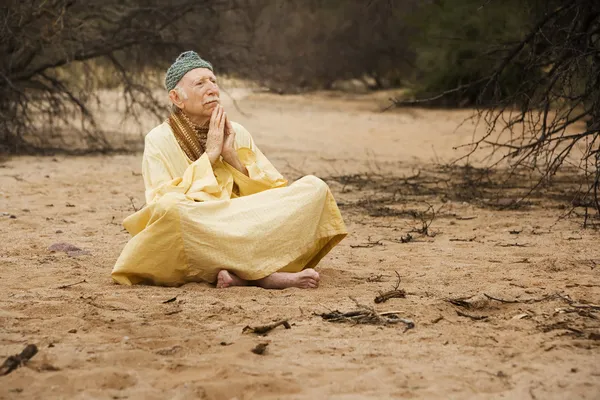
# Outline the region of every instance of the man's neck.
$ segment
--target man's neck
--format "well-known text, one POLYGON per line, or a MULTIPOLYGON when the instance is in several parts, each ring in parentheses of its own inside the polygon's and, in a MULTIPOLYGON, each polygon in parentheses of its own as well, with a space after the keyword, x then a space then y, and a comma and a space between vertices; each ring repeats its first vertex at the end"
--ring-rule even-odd
POLYGON ((208 118, 201 116, 197 116, 191 115, 182 111, 189 120, 196 125, 200 127, 203 127, 209 124, 210 118, 208 118))

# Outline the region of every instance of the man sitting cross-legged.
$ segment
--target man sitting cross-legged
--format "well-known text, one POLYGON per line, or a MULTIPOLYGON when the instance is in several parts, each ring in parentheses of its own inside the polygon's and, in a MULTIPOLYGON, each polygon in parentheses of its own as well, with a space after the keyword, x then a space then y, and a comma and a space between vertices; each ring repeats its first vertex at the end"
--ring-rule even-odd
POLYGON ((145 283, 171 286, 200 281, 215 283, 220 288, 235 286, 254 285, 270 289, 281 289, 290 287, 315 288, 319 286, 319 275, 313 268, 347 233, 337 205, 327 185, 315 176, 306 176, 288 186, 287 182, 257 147, 248 131, 238 124, 231 121, 220 103, 219 88, 211 65, 191 50, 180 55, 166 73, 166 86, 174 109, 168 119, 146 135, 142 166, 147 206, 127 218, 123 224, 132 236, 114 266, 112 276, 116 282, 127 285, 145 283))

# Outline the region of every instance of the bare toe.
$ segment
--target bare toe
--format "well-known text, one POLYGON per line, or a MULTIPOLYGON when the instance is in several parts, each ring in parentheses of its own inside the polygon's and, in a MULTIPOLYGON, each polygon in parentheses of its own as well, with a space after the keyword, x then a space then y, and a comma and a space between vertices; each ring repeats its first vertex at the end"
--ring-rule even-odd
POLYGON ((313 269, 309 268, 302 271, 298 274, 297 287, 302 288, 317 288, 319 284, 320 277, 317 271, 313 269))
POLYGON ((217 279, 217 283, 216 287, 219 288, 225 288, 229 287, 233 283, 233 279, 229 273, 229 272, 225 270, 221 270, 218 274, 217 279))
POLYGON ((245 280, 240 278, 236 275, 226 270, 221 270, 218 274, 217 279, 217 283, 216 288, 226 288, 234 286, 245 286, 249 283, 245 280))

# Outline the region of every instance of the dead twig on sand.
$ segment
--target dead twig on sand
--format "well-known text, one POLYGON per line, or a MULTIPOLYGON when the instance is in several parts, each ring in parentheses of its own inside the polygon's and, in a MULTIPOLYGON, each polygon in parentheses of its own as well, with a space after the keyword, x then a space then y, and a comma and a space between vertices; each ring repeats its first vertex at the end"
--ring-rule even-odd
POLYGON ((0 375, 6 375, 8 374, 20 366, 24 364, 37 354, 38 350, 37 346, 32 344, 28 344, 21 353, 16 355, 10 356, 6 359, 0 368, 0 375))
POLYGON ((578 304, 570 303, 571 307, 573 307, 579 309, 591 309, 596 311, 600 311, 600 305, 590 304, 578 304))
POLYGON ((399 289, 399 287, 401 280, 400 274, 396 271, 395 272, 397 276, 397 281, 395 287, 391 290, 384 293, 380 292, 379 296, 375 297, 374 302, 378 304, 386 301, 392 298, 406 298, 406 293, 403 289, 399 289))
POLYGON ((514 300, 506 300, 493 297, 485 293, 483 293, 484 296, 491 300, 499 301, 500 302, 510 304, 515 303, 519 303, 522 301, 514 300))
MULTIPOLYGON (((559 293, 552 294, 543 296, 539 298, 534 298, 519 300, 508 300, 491 296, 483 292, 483 296, 489 300, 496 301, 506 304, 529 304, 559 299, 574 307, 576 306, 574 301, 568 297, 559 293)), ((476 295, 466 296, 467 297, 450 298, 444 300, 458 307, 461 307, 466 309, 477 308, 482 308, 475 303, 479 303, 481 299, 478 300, 476 295)), ((589 307, 584 308, 593 308, 594 304, 589 307)))
POLYGON ((253 327, 247 326, 243 328, 242 333, 246 333, 247 332, 256 334, 260 335, 264 335, 281 325, 282 325, 287 329, 291 329, 291 325, 289 324, 288 320, 283 320, 274 323, 262 326, 253 327))
POLYGON ((465 313, 459 310, 456 310, 457 315, 469 318, 475 321, 480 321, 488 319, 488 316, 484 315, 480 316, 472 315, 465 313))
POLYGON ((407 233, 406 236, 401 236, 400 238, 400 242, 403 243, 408 243, 412 241, 413 240, 413 236, 409 233, 407 233))
POLYGON ((175 297, 167 299, 167 300, 160 302, 163 304, 165 304, 173 302, 177 300, 177 296, 175 296, 175 297))
POLYGON ((324 319, 325 321, 342 323, 345 322, 357 324, 384 325, 390 325, 402 323, 406 326, 405 330, 413 329, 415 326, 413 320, 398 317, 399 311, 393 311, 378 313, 374 308, 361 304, 355 299, 351 297, 359 309, 344 313, 336 310, 328 313, 317 314, 324 319))
POLYGON ((135 204, 134 201, 134 200, 133 196, 127 196, 129 199, 132 207, 135 213, 136 212, 138 211, 138 209, 135 204))
MULTIPOLYGON (((423 212, 415 216, 421 221, 421 228, 414 228, 409 232, 413 232, 429 237, 433 237, 437 234, 429 231, 429 229, 436 216, 436 212, 434 206, 426 202, 424 203, 429 207, 423 212), (427 217, 430 212, 430 218, 427 217)), ((438 213, 444 205, 442 205, 437 211, 438 213)))
POLYGON ((470 238, 450 238, 449 241, 454 242, 471 242, 475 241, 476 237, 475 235, 474 237, 470 238))
POLYGON ((467 300, 473 297, 474 296, 467 296, 469 297, 455 298, 451 298, 444 300, 456 306, 466 308, 471 308, 471 306, 472 306, 470 302, 466 301, 467 300))
POLYGON ((364 244, 352 245, 349 246, 352 248, 372 248, 376 246, 381 246, 385 245, 383 244, 381 239, 373 242, 370 236, 368 238, 368 242, 364 244))
POLYGON ((428 207, 425 211, 421 212, 415 212, 413 216, 414 218, 419 220, 422 226, 418 227, 414 227, 410 230, 404 236, 400 236, 400 240, 392 240, 393 242, 400 243, 407 243, 416 241, 412 233, 415 233, 421 236, 428 237, 432 238, 436 236, 437 232, 431 232, 430 227, 436 217, 436 215, 445 205, 440 206, 436 212, 434 206, 426 202, 425 203, 428 207))
POLYGON ((579 304, 574 301, 568 297, 559 293, 549 294, 551 295, 546 295, 540 298, 536 298, 520 300, 509 300, 493 297, 489 295, 484 293, 483 295, 489 299, 503 303, 512 304, 518 303, 525 304, 537 303, 539 302, 559 299, 567 303, 573 307, 578 308, 595 308, 600 310, 600 306, 589 304, 579 304))
POLYGON ((81 280, 81 281, 70 284, 62 285, 56 288, 57 289, 65 289, 82 283, 86 283, 87 281, 85 279, 81 280))
POLYGON ((377 275, 372 275, 367 278, 366 281, 370 283, 375 282, 381 282, 383 278, 383 274, 379 274, 377 275))
POLYGON ((568 323, 564 321, 559 322, 548 325, 545 325, 540 327, 541 331, 545 333, 555 330, 567 330, 580 336, 584 335, 584 331, 572 327, 567 325, 568 323))
POLYGON ((510 244, 498 244, 495 246, 504 247, 531 247, 527 244, 522 244, 516 243, 512 244, 508 243, 510 244))

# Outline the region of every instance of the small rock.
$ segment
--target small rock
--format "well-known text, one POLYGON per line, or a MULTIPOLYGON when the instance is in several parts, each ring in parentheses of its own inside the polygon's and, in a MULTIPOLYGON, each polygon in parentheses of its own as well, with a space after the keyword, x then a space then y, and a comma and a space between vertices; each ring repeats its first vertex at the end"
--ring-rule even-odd
POLYGON ((16 215, 10 215, 10 217, 8 218, 12 219, 16 219, 17 218, 16 215))
POLYGON ((77 329, 73 329, 75 328, 71 329, 67 332, 70 333, 77 333, 77 329))
POLYGON ((56 229, 55 233, 59 234, 64 232, 61 230, 57 230, 56 229))
POLYGON ((30 210, 28 209, 22 209, 23 212, 30 212, 30 210))
POLYGON ((250 351, 258 355, 262 355, 264 354, 266 349, 269 344, 270 343, 260 343, 250 351))

